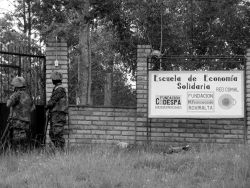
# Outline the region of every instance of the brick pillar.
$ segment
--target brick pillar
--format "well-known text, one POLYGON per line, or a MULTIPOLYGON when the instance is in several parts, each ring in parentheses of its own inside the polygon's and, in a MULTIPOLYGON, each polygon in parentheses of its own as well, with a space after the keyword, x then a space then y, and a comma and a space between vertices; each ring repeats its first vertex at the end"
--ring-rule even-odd
MULTIPOLYGON (((51 75, 52 72, 55 71, 61 72, 63 76, 63 81, 62 79, 63 86, 66 90, 67 96, 68 94, 68 52, 67 43, 63 41, 58 42, 56 39, 50 39, 46 44, 46 102, 50 99, 54 85, 52 84, 51 75), (58 66, 54 65, 56 60, 58 60, 58 66)), ((65 128, 66 130, 68 126, 68 124, 67 124, 65 128)), ((65 135, 66 140, 68 136, 69 135, 65 135)), ((48 137, 48 130, 47 132, 47 139, 48 137)), ((49 127, 48 125, 48 129, 49 131, 49 127)))
POLYGON ((54 40, 50 40, 46 45, 46 95, 47 101, 48 101, 51 95, 54 85, 52 84, 51 75, 52 72, 55 71, 61 72, 63 76, 63 86, 66 90, 67 94, 68 92, 68 52, 67 43, 65 42, 57 42, 54 40), (58 62, 58 66, 55 66, 55 62, 57 58, 58 62))
POLYGON ((151 51, 151 46, 149 45, 138 45, 137 48, 137 78, 136 82, 137 98, 137 113, 136 134, 136 142, 138 143, 142 143, 146 141, 147 141, 147 124, 148 104, 148 83, 147 62, 147 58, 151 51))
POLYGON ((246 122, 247 126, 247 143, 250 144, 250 49, 247 49, 246 60, 246 65, 245 69, 246 73, 246 84, 245 89, 246 87, 246 115, 247 121, 246 119, 247 123, 246 122))

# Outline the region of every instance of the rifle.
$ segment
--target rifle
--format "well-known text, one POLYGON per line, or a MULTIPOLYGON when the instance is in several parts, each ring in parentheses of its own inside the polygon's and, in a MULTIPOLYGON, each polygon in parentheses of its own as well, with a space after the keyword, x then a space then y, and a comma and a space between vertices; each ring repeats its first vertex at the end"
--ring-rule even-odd
POLYGON ((46 149, 49 149, 48 151, 54 153, 55 151, 55 147, 53 143, 50 138, 50 136, 47 137, 48 133, 46 132, 48 132, 48 128, 49 122, 51 118, 50 112, 47 108, 46 111, 46 118, 45 125, 44 136, 43 143, 46 149), (46 138, 48 138, 48 141, 46 141, 46 138), (48 145, 48 148, 47 147, 48 145))
MULTIPOLYGON (((50 112, 47 108, 46 113, 45 127, 44 134, 44 138, 43 142, 46 146, 46 140, 48 133, 49 129, 47 128, 51 128, 47 125, 49 125, 49 122, 51 118, 50 112)), ((48 143, 53 144, 53 143, 48 135, 48 143)))

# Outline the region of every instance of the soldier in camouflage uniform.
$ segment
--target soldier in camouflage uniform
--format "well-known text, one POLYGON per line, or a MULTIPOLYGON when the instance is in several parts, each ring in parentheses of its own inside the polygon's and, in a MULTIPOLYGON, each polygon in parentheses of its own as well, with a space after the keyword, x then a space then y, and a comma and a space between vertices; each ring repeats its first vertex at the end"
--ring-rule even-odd
POLYGON ((9 124, 10 138, 9 136, 11 146, 14 150, 21 149, 26 149, 29 145, 30 128, 31 112, 33 110, 33 106, 32 101, 30 97, 26 91, 26 82, 24 78, 22 77, 16 77, 12 80, 11 85, 14 86, 14 92, 7 101, 7 107, 10 107, 9 124))
POLYGON ((67 104, 66 90, 62 86, 62 74, 58 72, 53 72, 51 76, 52 81, 54 85, 54 86, 50 100, 49 100, 47 105, 47 109, 49 109, 50 119, 50 128, 49 135, 51 140, 56 148, 59 148, 64 149, 65 141, 64 136, 63 138, 64 132, 64 127, 66 124, 67 104))

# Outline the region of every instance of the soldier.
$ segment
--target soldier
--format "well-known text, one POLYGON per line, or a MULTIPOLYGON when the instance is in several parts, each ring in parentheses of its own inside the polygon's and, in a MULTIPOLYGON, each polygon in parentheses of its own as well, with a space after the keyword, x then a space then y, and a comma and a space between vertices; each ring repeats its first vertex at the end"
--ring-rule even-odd
POLYGON ((49 109, 50 121, 50 127, 49 136, 51 140, 56 148, 64 149, 65 141, 63 137, 64 131, 64 127, 66 123, 67 105, 67 100, 65 88, 63 88, 62 83, 62 74, 59 72, 54 71, 51 75, 52 82, 54 86, 50 100, 49 100, 46 108, 49 109))
POLYGON ((30 128, 31 112, 34 109, 33 106, 31 98, 26 91, 26 82, 24 78, 22 77, 16 77, 12 80, 11 84, 14 88, 14 92, 7 101, 7 107, 10 107, 9 124, 10 138, 9 136, 11 146, 14 150, 21 149, 27 149, 29 145, 30 128))

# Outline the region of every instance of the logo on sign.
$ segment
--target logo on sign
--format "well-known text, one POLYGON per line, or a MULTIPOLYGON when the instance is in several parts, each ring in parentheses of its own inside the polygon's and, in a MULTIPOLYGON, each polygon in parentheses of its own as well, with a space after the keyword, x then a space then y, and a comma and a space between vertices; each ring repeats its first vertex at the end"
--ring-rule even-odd
POLYGON ((221 95, 218 101, 219 106, 224 109, 229 109, 236 104, 236 100, 229 94, 223 94, 225 95, 221 95))
POLYGON ((175 95, 165 95, 163 96, 156 96, 155 101, 156 108, 181 108, 182 103, 181 98, 181 96, 175 95))

